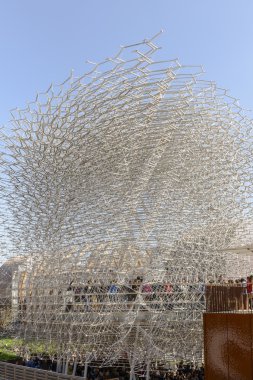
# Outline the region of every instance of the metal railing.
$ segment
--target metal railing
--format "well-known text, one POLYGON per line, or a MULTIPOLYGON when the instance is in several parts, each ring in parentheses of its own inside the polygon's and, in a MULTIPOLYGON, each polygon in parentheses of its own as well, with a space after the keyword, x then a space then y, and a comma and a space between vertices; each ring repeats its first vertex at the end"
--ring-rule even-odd
POLYGON ((251 302, 252 294, 246 294, 246 288, 242 286, 238 285, 222 284, 216 284, 214 285, 206 285, 206 311, 209 312, 253 312, 251 306, 251 302))
POLYGON ((49 371, 32 368, 27 367, 19 365, 16 365, 4 362, 0 362, 0 380, 79 380, 82 378, 75 376, 65 375, 61 373, 57 373, 49 371))

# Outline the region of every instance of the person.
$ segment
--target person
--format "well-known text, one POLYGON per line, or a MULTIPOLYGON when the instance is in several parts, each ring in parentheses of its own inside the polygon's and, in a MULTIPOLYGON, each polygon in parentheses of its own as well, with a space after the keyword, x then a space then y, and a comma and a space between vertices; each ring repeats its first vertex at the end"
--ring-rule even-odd
POLYGON ((118 292, 118 288, 115 284, 114 282, 111 282, 109 289, 109 293, 112 294, 116 294, 118 292))
POLYGON ((90 311, 90 280, 88 280, 87 284, 84 285, 83 289, 83 293, 81 297, 81 300, 84 304, 84 311, 90 311))
POLYGON ((39 358, 36 356, 34 359, 34 368, 40 369, 40 367, 41 367, 39 358))
POLYGON ((72 310, 73 308, 74 294, 72 285, 73 281, 71 281, 68 287, 66 292, 65 303, 66 303, 65 312, 68 312, 72 310))
POLYGON ((138 288, 137 279, 134 279, 132 283, 132 288, 133 290, 136 294, 137 295, 138 288))
POLYGON ((146 301, 150 302, 151 300, 152 286, 148 283, 147 283, 143 285, 142 288, 142 293, 144 293, 145 294, 143 298, 144 298, 144 301, 146 301))
POLYGON ((172 298, 173 288, 172 284, 168 282, 164 284, 165 300, 165 305, 168 310, 172 310, 173 309, 172 298))
POLYGON ((225 281, 224 280, 223 275, 219 275, 217 283, 218 282, 220 284, 224 284, 225 281))
POLYGON ((252 292, 252 285, 251 278, 249 275, 247 278, 247 286, 246 284, 247 288, 247 294, 251 294, 252 292))
POLYGON ((128 286, 126 288, 126 296, 128 304, 128 307, 131 307, 132 303, 135 301, 137 294, 136 294, 134 285, 132 281, 130 279, 128 286))
POLYGON ((93 310, 97 310, 98 306, 98 287, 95 279, 92 284, 90 288, 91 296, 90 301, 91 299, 92 308, 93 310))
POLYGON ((31 368, 35 368, 35 367, 34 363, 33 358, 31 358, 26 362, 26 366, 31 368))
POLYGON ((109 299, 111 302, 115 302, 115 298, 118 291, 118 287, 116 285, 114 281, 111 281, 109 288, 109 299))
POLYGON ((32 368, 38 368, 38 369, 40 368, 40 364, 39 359, 38 357, 32 357, 27 361, 26 366, 32 368))
POLYGON ((74 290, 75 295, 74 297, 75 303, 80 303, 81 298, 80 293, 81 295, 82 289, 80 287, 76 287, 74 290))
POLYGON ((253 275, 247 277, 247 291, 249 302, 249 306, 252 311, 253 301, 252 303, 253 293, 253 275))
POLYGON ((142 279, 142 278, 138 276, 133 282, 132 284, 132 288, 136 293, 136 297, 139 290, 143 280, 142 279))

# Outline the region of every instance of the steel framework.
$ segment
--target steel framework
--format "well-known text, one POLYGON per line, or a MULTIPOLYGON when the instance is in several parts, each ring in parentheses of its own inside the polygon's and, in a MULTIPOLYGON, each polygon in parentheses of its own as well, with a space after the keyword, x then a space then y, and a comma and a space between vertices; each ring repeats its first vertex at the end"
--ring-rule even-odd
POLYGON ((252 196, 252 122, 244 113, 235 100, 213 82, 202 80, 202 67, 181 65, 178 60, 155 61, 154 56, 158 48, 153 37, 137 44, 121 48, 118 54, 98 64, 91 63, 91 70, 77 79, 72 75, 60 86, 52 86, 24 109, 13 111, 13 134, 4 137, 2 202, 4 202, 3 224, 6 228, 2 236, 7 237, 6 250, 24 258, 23 265, 16 275, 14 290, 14 319, 19 322, 19 333, 27 339, 43 341, 60 357, 68 360, 73 356, 87 362, 96 361, 104 365, 129 360, 132 374, 145 364, 147 372, 154 361, 172 361, 180 359, 202 360, 202 313, 204 309, 204 283, 221 275, 233 277, 245 276, 253 266, 248 255, 228 254, 222 250, 230 246, 251 242, 252 196))

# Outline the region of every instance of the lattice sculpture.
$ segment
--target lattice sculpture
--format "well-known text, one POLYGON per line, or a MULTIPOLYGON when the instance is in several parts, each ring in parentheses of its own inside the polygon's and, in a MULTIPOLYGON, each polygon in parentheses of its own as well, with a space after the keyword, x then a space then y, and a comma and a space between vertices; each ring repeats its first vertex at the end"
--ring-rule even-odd
POLYGON ((250 241, 252 212, 252 121, 246 117, 237 103, 215 84, 201 79, 202 68, 183 66, 176 60, 155 62, 154 55, 158 49, 153 38, 136 45, 122 47, 117 55, 99 64, 93 64, 89 72, 78 78, 71 76, 61 86, 52 86, 25 109, 13 112, 13 134, 6 138, 3 197, 8 207, 8 245, 14 254, 25 257, 18 275, 19 291, 15 319, 18 323, 20 334, 27 339, 43 341, 59 356, 68 361, 73 357, 88 362, 95 361, 105 365, 129 361, 132 375, 144 364, 148 370, 154 361, 202 360, 202 313, 204 309, 204 283, 222 274, 240 277, 247 274, 252 266, 250 258, 224 253, 223 248, 250 241))

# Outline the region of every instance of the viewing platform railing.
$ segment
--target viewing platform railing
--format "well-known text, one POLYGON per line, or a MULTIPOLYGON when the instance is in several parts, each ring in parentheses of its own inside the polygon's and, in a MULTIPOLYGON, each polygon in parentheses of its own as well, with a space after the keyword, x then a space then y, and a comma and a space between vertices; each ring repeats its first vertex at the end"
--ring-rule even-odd
POLYGON ((206 312, 213 313, 222 312, 253 312, 253 294, 247 294, 246 287, 228 284, 208 284, 205 291, 206 295, 206 312))

